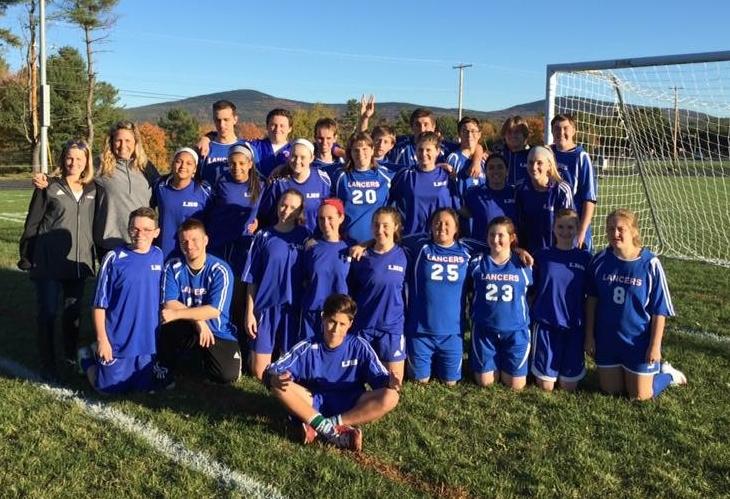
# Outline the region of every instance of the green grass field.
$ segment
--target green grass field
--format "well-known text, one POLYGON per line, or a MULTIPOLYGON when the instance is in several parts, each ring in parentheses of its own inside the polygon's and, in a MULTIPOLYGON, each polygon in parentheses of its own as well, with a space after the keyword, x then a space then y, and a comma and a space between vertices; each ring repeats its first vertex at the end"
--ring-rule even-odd
MULTIPOLYGON (((452 389, 436 383, 425 386, 405 385, 400 406, 383 421, 366 426, 364 452, 358 455, 317 445, 305 447, 285 437, 284 413, 261 386, 247 377, 232 387, 214 387, 183 376, 175 390, 156 395, 140 394, 122 398, 99 398, 71 373, 64 382, 82 397, 135 418, 138 426, 150 426, 188 448, 289 497, 506 497, 521 496, 564 497, 726 497, 730 490, 730 319, 730 269, 663 258, 678 316, 669 322, 664 355, 689 376, 689 386, 670 389, 655 402, 636 403, 598 393, 596 376, 592 370, 577 394, 544 394, 532 387, 517 395, 501 388, 481 389, 467 381, 452 389)), ((253 494, 193 467, 182 465, 137 434, 91 416, 85 405, 0 371, 0 495, 4 497, 91 496, 249 497, 253 494)), ((29 191, 2 191, 0 198, 0 317, 0 356, 36 370, 34 354, 34 291, 26 275, 13 270, 29 191)), ((82 336, 91 338, 87 316, 82 336)))

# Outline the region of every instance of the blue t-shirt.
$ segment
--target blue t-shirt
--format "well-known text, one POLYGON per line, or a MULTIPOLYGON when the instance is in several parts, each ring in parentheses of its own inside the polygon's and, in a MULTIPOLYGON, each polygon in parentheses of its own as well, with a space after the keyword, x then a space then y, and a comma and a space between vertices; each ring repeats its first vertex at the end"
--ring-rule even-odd
POLYGON ((552 246, 553 234, 553 225, 556 212, 563 208, 574 208, 573 200, 569 185, 562 181, 558 183, 551 181, 546 191, 539 191, 534 188, 531 181, 527 180, 517 188, 516 197, 517 226, 520 246, 527 249, 530 253, 534 254, 540 249, 552 246))
POLYGON ((403 333, 404 323, 404 287, 407 265, 407 259, 406 254, 402 247, 397 245, 384 254, 376 253, 371 247, 360 260, 352 262, 348 284, 351 295, 357 303, 358 311, 353 328, 355 332, 376 330, 383 333, 399 335, 403 333))
POLYGON ((472 227, 471 232, 472 237, 481 241, 486 240, 487 230, 490 221, 497 216, 504 216, 508 217, 517 225, 515 203, 515 188, 511 185, 506 185, 500 190, 493 190, 486 184, 481 186, 467 191, 463 201, 464 206, 468 209, 471 216, 472 227))
POLYGON ((484 171, 484 162, 481 163, 482 170, 477 178, 470 177, 471 161, 471 157, 464 155, 463 150, 458 150, 448 155, 446 162, 454 168, 459 196, 463 199, 468 190, 484 185, 486 181, 486 177, 484 171))
POLYGON ((417 167, 413 167, 402 170, 394 177, 390 188, 389 203, 397 208, 403 218, 403 235, 410 235, 428 231, 428 223, 431 216, 437 209, 446 207, 458 209, 460 204, 455 182, 444 169, 437 167, 433 171, 426 172, 417 167))
POLYGON ((494 262, 488 253, 475 257, 469 265, 469 276, 472 281, 474 289, 472 309, 472 321, 494 332, 508 332, 526 329, 529 325, 529 311, 526 299, 527 289, 533 283, 532 268, 524 266, 516 255, 512 254, 509 260, 500 265, 494 262))
POLYGON ((531 308, 531 320, 555 327, 571 329, 583 327, 586 289, 586 273, 591 257, 590 252, 576 248, 569 250, 561 250, 554 246, 539 251, 534 256, 534 275, 536 295, 531 308))
POLYGON ((193 217, 203 221, 210 198, 211 192, 210 187, 207 183, 191 182, 186 188, 178 189, 172 186, 172 175, 160 179, 155 187, 153 205, 157 207, 159 215, 160 234, 156 244, 162 249, 164 258, 168 259, 171 255, 179 255, 177 231, 179 226, 187 219, 193 217))
POLYGON ((232 143, 226 144, 216 141, 211 141, 209 147, 209 152, 207 156, 199 158, 198 170, 200 174, 201 179, 210 185, 214 185, 221 176, 229 171, 228 160, 228 153, 231 146, 244 144, 245 140, 239 139, 232 143))
POLYGON ((344 241, 331 242, 322 240, 317 240, 316 244, 305 251, 303 257, 304 276, 308 281, 304 294, 302 305, 304 311, 321 310, 327 297, 335 293, 348 294, 347 278, 350 267, 350 258, 348 254, 348 244, 344 241))
POLYGON ((391 177, 406 167, 406 165, 393 163, 389 161, 388 156, 384 158, 376 161, 379 167, 385 168, 391 175, 391 177))
POLYGON ((260 219, 265 227, 276 224, 277 218, 276 208, 279 198, 283 192, 289 189, 296 189, 304 196, 304 209, 305 225, 313 233, 317 227, 317 213, 322 201, 331 194, 331 185, 329 177, 323 172, 315 168, 310 168, 310 174, 306 180, 300 183, 289 176, 275 179, 265 190, 262 196, 259 211, 260 219))
POLYGON ((217 248, 223 245, 241 238, 252 237, 252 233, 246 229, 256 218, 260 199, 263 192, 263 182, 259 186, 259 194, 256 200, 252 200, 249 187, 250 181, 241 183, 235 182, 229 173, 225 173, 218 181, 212 189, 210 204, 206 219, 206 227, 210 241, 209 248, 217 248))
POLYGON ((419 238, 413 243, 409 240, 404 240, 403 244, 408 246, 411 257, 408 275, 408 311, 405 330, 406 334, 417 333, 442 336, 456 334, 463 334, 464 327, 462 310, 464 303, 468 265, 473 253, 473 245, 469 245, 464 241, 457 241, 448 247, 441 246, 426 238, 419 238))
POLYGON ((590 157, 580 145, 569 151, 558 151, 554 144, 551 147, 555 155, 558 169, 562 178, 570 187, 574 200, 575 209, 581 216, 584 202, 591 202, 595 203, 597 199, 597 189, 594 171, 590 157))
POLYGON ((385 388, 389 383, 389 374, 368 342, 354 334, 347 334, 342 344, 330 350, 323 342, 315 340, 307 340, 299 342, 287 353, 268 367, 268 372, 276 374, 290 373, 294 381, 315 394, 349 394, 365 391, 366 383, 373 389, 385 388))
POLYGON ((251 147, 254 152, 254 162, 261 177, 265 179, 269 177, 272 172, 276 167, 287 163, 291 155, 291 144, 287 143, 275 153, 272 142, 267 138, 249 141, 247 142, 251 147))
POLYGON ((206 323, 215 337, 226 340, 236 340, 237 334, 236 326, 230 322, 230 312, 231 302, 234 286, 234 280, 231 269, 226 262, 208 253, 202 268, 195 273, 189 268, 184 259, 172 258, 166 262, 163 283, 163 293, 162 304, 168 301, 178 301, 189 308, 207 305, 214 307, 219 311, 219 317, 212 319, 207 319, 206 323))
POLYGON ((372 235, 371 227, 373 214, 379 208, 386 205, 388 198, 392 175, 388 170, 379 167, 375 169, 369 169, 365 171, 347 170, 340 170, 335 174, 333 188, 333 195, 343 201, 345 209, 345 226, 348 237, 359 243, 371 239, 372 235))
MULTIPOLYGON (((416 150, 417 148, 414 137, 409 136, 401 136, 397 137, 395 146, 389 152, 386 158, 388 162, 407 167, 414 167, 418 165, 416 150)), ((440 148, 439 155, 437 159, 437 163, 441 163, 446 162, 446 157, 452 152, 459 149, 458 144, 442 141, 440 148)))
POLYGON ((254 300, 255 310, 261 311, 267 308, 284 304, 290 304, 299 305, 301 298, 303 277, 301 257, 304 247, 304 241, 312 234, 305 226, 296 226, 293 230, 284 233, 272 228, 261 230, 254 237, 244 270, 242 280, 247 283, 254 283, 258 286, 254 300))
POLYGON ((162 251, 154 245, 147 253, 137 253, 121 245, 105 255, 99 272, 94 300, 94 308, 106 309, 105 324, 107 336, 111 344, 113 357, 127 358, 142 355, 150 355, 156 353, 156 332, 159 324, 160 308, 160 289, 163 266, 163 258, 162 251))
POLYGON ((610 246, 593 257, 588 270, 588 295, 597 298, 595 321, 595 336, 609 337, 617 335, 627 342, 632 343, 639 339, 646 340, 650 334, 650 324, 652 315, 669 316, 675 315, 664 271, 659 259, 647 248, 642 248, 638 257, 633 260, 624 260, 616 256, 610 246))

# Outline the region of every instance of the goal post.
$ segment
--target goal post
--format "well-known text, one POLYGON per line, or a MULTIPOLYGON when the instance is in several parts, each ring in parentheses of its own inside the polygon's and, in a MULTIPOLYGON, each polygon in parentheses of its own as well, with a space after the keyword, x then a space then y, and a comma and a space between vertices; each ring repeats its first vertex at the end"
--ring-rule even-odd
POLYGON ((702 261, 730 268, 730 51, 547 65, 546 81, 545 141, 552 143, 550 122, 557 113, 569 113, 577 120, 577 140, 591 156, 598 179, 598 203, 593 225, 598 248, 604 244, 603 228, 605 216, 615 208, 629 208, 640 216, 643 243, 662 255, 702 261))

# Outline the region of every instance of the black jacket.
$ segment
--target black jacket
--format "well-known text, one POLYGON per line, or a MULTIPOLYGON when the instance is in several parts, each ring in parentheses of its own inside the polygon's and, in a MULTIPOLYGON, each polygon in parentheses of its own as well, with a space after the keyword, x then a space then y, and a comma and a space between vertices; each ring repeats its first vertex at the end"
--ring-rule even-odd
POLYGON ((95 251, 92 236, 92 230, 97 196, 99 188, 92 182, 84 186, 80 201, 76 200, 65 179, 56 177, 50 179, 47 189, 36 189, 32 196, 23 234, 20 240, 20 260, 17 266, 24 270, 30 270, 31 278, 42 279, 77 279, 92 276, 95 272, 95 251))

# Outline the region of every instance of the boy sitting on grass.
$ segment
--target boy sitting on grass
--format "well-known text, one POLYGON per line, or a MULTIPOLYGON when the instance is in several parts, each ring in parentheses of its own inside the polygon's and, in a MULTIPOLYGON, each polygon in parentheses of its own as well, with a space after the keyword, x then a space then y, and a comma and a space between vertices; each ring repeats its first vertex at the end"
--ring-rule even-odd
POLYGON ((377 420, 395 408, 399 399, 400 384, 388 372, 368 343, 356 335, 347 335, 356 313, 356 305, 353 299, 344 294, 332 294, 324 303, 322 314, 323 333, 321 339, 311 339, 300 342, 276 362, 268 367, 265 379, 273 394, 289 412, 301 421, 302 439, 305 444, 311 443, 317 438, 336 447, 359 451, 362 447, 362 430, 355 426, 377 420))

